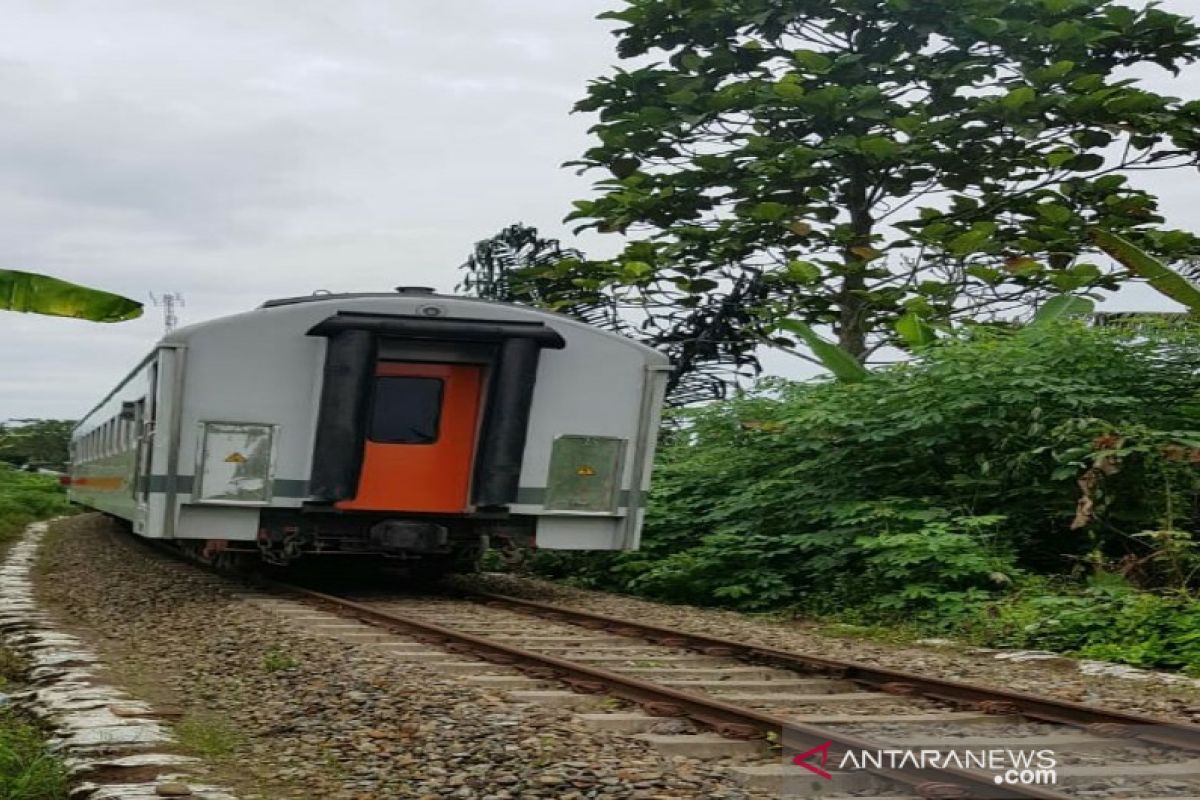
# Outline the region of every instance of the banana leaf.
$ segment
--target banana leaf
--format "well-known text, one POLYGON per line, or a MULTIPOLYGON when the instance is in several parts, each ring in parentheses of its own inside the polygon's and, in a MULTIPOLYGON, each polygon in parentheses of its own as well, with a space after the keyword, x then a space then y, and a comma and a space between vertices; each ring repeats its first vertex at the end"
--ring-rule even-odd
POLYGON ((848 383, 861 382, 869 375, 869 371, 859 363, 857 359, 839 346, 822 338, 808 324, 795 320, 786 320, 780 323, 780 327, 800 337, 818 359, 839 381, 848 383))
POLYGON ((126 297, 72 283, 45 275, 14 270, 0 270, 0 310, 6 310, 76 318, 99 322, 118 322, 138 318, 143 312, 143 305, 126 297))
POLYGON ((1145 279, 1160 293, 1190 309, 1193 314, 1200 314, 1200 289, 1161 261, 1119 235, 1093 228, 1092 237, 1098 246, 1132 272, 1145 279))

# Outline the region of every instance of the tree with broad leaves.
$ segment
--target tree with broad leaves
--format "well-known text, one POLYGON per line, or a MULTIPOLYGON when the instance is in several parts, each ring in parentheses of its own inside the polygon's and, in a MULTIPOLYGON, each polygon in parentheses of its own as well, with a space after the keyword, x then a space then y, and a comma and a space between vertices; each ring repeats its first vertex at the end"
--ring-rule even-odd
POLYGON ((60 469, 64 469, 69 459, 69 443, 71 431, 76 423, 72 420, 44 419, 15 419, 0 423, 0 460, 19 466, 27 465, 60 469))
POLYGON ((599 113, 595 145, 574 165, 603 173, 597 198, 578 202, 572 218, 583 227, 630 237, 620 258, 574 264, 574 279, 616 288, 626 298, 681 291, 692 308, 715 307, 748 278, 764 287, 765 302, 751 312, 744 336, 754 336, 778 319, 832 327, 842 348, 863 362, 881 345, 899 341, 895 325, 984 318, 1033 305, 1048 294, 1114 287, 1129 274, 1091 260, 1098 251, 1086 232, 1094 227, 1125 236, 1153 254, 1179 260, 1200 252, 1200 240, 1185 232, 1161 230, 1157 199, 1130 179, 1140 173, 1200 165, 1200 102, 1185 102, 1149 91, 1129 77, 1128 67, 1155 65, 1173 73, 1200 57, 1200 29, 1185 17, 1110 0, 623 0, 624 8, 600 16, 620 23, 618 54, 640 64, 595 80, 576 110, 599 113))
POLYGON ((517 223, 478 243, 460 268, 465 274, 455 290, 478 297, 539 307, 573 316, 585 322, 630 337, 666 353, 674 367, 667 386, 668 403, 676 406, 723 397, 739 376, 756 375, 760 369, 754 352, 759 340, 745 336, 753 311, 766 300, 762 279, 747 275, 739 276, 719 302, 700 306, 679 292, 661 291, 643 296, 637 305, 621 305, 613 288, 575 275, 585 262, 584 254, 553 239, 543 238, 534 227, 517 223))

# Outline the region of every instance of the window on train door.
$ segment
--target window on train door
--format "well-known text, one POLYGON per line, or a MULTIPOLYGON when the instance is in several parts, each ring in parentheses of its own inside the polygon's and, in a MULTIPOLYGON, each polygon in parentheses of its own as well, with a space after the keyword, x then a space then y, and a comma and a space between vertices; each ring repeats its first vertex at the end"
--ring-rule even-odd
POLYGON ((368 438, 374 442, 390 444, 434 444, 438 438, 444 388, 443 380, 439 378, 400 376, 381 376, 376 378, 368 438))

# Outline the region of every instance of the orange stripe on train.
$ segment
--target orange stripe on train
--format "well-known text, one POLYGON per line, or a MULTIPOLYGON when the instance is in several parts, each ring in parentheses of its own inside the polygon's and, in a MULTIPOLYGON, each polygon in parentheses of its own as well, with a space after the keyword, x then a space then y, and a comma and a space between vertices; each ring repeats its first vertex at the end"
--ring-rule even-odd
POLYGON ((85 487, 88 489, 98 491, 118 491, 124 488, 127 484, 126 479, 118 477, 76 477, 69 479, 69 485, 76 487, 85 487))

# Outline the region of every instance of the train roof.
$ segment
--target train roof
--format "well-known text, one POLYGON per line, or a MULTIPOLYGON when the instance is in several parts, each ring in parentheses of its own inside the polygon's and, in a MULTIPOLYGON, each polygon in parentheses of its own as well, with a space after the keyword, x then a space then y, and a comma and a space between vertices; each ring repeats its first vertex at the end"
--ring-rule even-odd
POLYGON ((613 339, 641 352, 648 363, 667 365, 670 361, 663 353, 623 335, 594 326, 569 316, 529 306, 454 295, 440 294, 428 287, 399 287, 392 292, 344 293, 318 293, 305 296, 269 299, 253 310, 211 319, 180 328, 163 337, 158 346, 183 344, 204 331, 243 319, 255 318, 264 313, 286 315, 297 313, 310 316, 314 306, 326 306, 331 316, 340 310, 352 311, 373 307, 376 312, 381 302, 398 301, 435 303, 445 306, 450 317, 482 317, 494 319, 517 318, 569 326, 613 339))
POLYGON ((564 324, 613 339, 641 352, 647 363, 666 366, 670 360, 662 353, 628 337, 593 326, 568 316, 528 306, 453 295, 444 295, 425 287, 398 287, 394 292, 341 293, 317 293, 305 296, 270 299, 250 311, 210 319, 180 328, 164 336, 146 356, 142 359, 97 403, 76 422, 75 430, 155 357, 160 348, 185 344, 196 335, 241 319, 251 318, 262 313, 287 314, 302 309, 306 312, 315 305, 327 305, 330 316, 341 310, 352 310, 361 305, 378 305, 378 301, 401 300, 427 300, 464 306, 463 310, 473 314, 493 312, 500 308, 509 312, 508 316, 564 324))
POLYGON ((335 300, 381 298, 393 298, 399 295, 410 297, 431 297, 443 299, 456 299, 463 300, 474 299, 459 296, 438 294, 432 287, 413 286, 399 286, 392 292, 346 293, 318 292, 308 295, 267 300, 258 308, 269 308, 306 303, 335 300))

